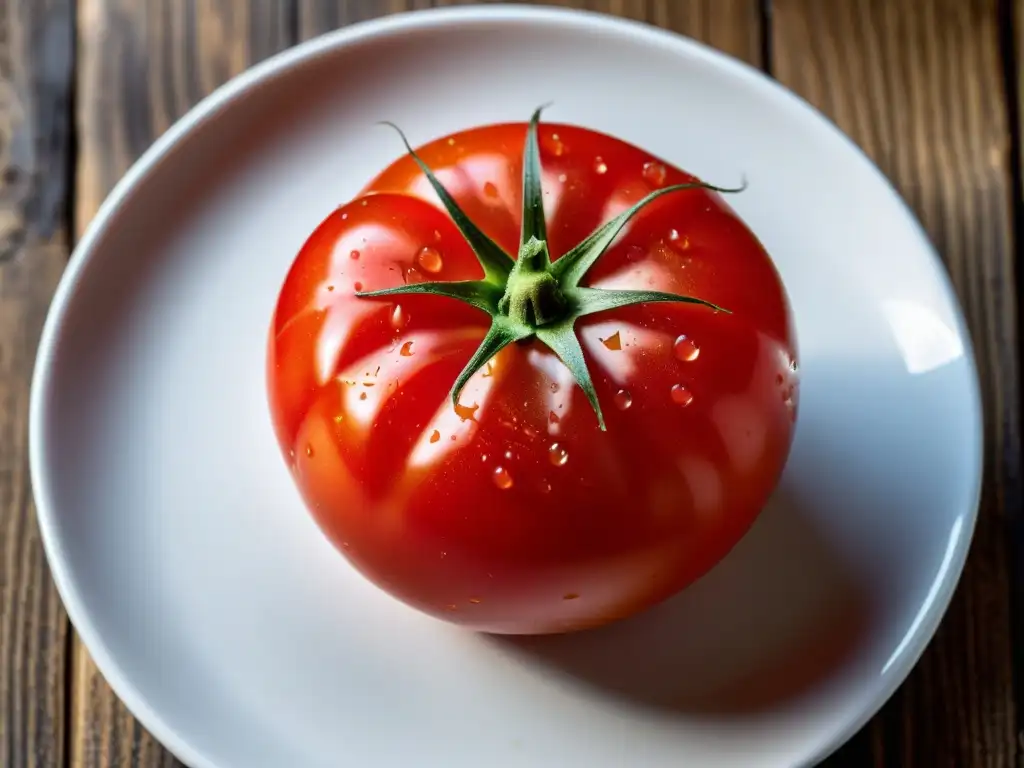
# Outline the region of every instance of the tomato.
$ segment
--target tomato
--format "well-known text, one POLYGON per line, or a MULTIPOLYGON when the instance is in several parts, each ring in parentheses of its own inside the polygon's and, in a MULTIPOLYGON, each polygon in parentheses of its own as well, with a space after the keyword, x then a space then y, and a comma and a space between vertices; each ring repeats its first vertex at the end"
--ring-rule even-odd
POLYGON ((476 630, 497 633, 554 633, 593 627, 628 616, 679 592, 715 565, 748 530, 781 478, 793 435, 798 401, 797 353, 791 313, 783 284, 766 250, 717 190, 644 150, 583 126, 539 123, 539 109, 531 122, 478 127, 435 140, 386 167, 355 199, 330 213, 303 244, 281 287, 268 339, 268 395, 277 438, 306 505, 325 534, 363 575, 396 598, 428 614, 476 630))

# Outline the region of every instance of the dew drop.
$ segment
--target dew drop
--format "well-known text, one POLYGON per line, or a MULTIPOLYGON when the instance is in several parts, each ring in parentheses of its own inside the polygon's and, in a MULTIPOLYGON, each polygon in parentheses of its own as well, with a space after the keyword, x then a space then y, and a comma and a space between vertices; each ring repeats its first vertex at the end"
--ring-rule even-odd
POLYGON ((485 197, 492 198, 498 198, 498 190, 495 184, 489 181, 484 184, 483 189, 483 193, 485 197))
POLYGON ((346 220, 348 218, 348 214, 349 213, 345 212, 341 214, 341 218, 342 220, 346 220))
POLYGON ((450 435, 450 441, 455 442, 457 438, 455 434, 451 434, 453 435, 450 435))
POLYGON ((798 370, 798 365, 797 361, 794 359, 790 361, 790 371, 795 374, 798 370))
POLYGON ((617 331, 609 337, 605 339, 600 339, 606 348, 613 351, 617 351, 621 350, 621 342, 620 333, 617 331))
POLYGON ((424 246, 418 253, 416 259, 418 266, 427 272, 432 273, 437 273, 442 269, 443 263, 441 254, 437 249, 431 246, 424 246))
POLYGON ((413 352, 412 351, 413 341, 406 341, 402 346, 400 350, 400 356, 412 356, 413 352))
POLYGON ((621 410, 626 410, 632 406, 632 396, 626 389, 621 389, 614 395, 614 402, 617 408, 621 410))
POLYGON ((506 459, 511 461, 513 458, 513 453, 511 450, 507 450, 504 454, 504 456, 506 459))
POLYGON ((506 490, 512 487, 513 483, 512 477, 507 470, 500 466, 499 466, 494 469, 493 476, 493 480, 495 484, 499 489, 506 490))
POLYGON ((329 292, 333 292, 335 290, 335 286, 333 285, 329 285, 328 284, 327 289, 329 292))
POLYGON ((420 271, 414 266, 413 266, 406 269, 403 276, 404 281, 408 284, 416 284, 424 282, 425 279, 420 271))
POLYGON ((362 207, 366 207, 368 204, 368 200, 364 198, 365 199, 362 199, 360 204, 361 204, 362 207))
POLYGON ((441 232, 440 231, 435 229, 433 233, 434 240, 437 242, 440 242, 442 238, 441 232))
POLYGON ((447 144, 450 146, 455 146, 456 142, 455 138, 451 137, 450 136, 447 140, 447 144))
POLYGON ((401 330, 405 328, 409 321, 409 315, 403 308, 401 305, 396 305, 392 312, 390 320, 392 327, 396 330, 401 330))
POLYGON ((574 600, 579 598, 579 594, 571 592, 567 593, 563 596, 563 600, 569 601, 570 600, 574 600))
POLYGON ((361 282, 357 281, 356 281, 353 286, 354 290, 358 292, 362 291, 363 286, 361 282))
POLYGON ((360 400, 366 400, 367 398, 367 394, 364 392, 362 392, 359 397, 360 400))
POLYGON ((684 335, 680 335, 675 341, 673 347, 674 354, 677 359, 684 362, 692 362, 698 358, 700 351, 698 345, 691 339, 684 335))
POLYGON ((305 448, 305 454, 308 458, 312 458, 315 453, 313 445, 310 443, 308 443, 305 448))
POLYGON ((482 598, 474 596, 469 598, 469 602, 472 604, 477 605, 482 603, 483 602, 482 598))
POLYGON ((565 447, 558 443, 553 443, 549 448, 549 460, 553 466, 564 466, 568 460, 568 452, 565 447))
POLYGON ((346 550, 350 550, 351 546, 350 542, 344 541, 342 543, 342 548, 346 550))
POLYGON ((359 259, 361 254, 359 250, 352 250, 349 255, 351 260, 357 260, 359 259))
POLYGON ((674 228, 671 228, 668 234, 668 239, 672 242, 678 241, 680 237, 678 230, 674 228))
POLYGON ((686 387, 680 384, 675 384, 671 390, 671 397, 674 402, 681 406, 687 406, 693 401, 694 397, 691 391, 686 387))
POLYGON ((559 182, 564 184, 565 183, 566 183, 568 178, 567 174, 563 173, 557 177, 559 182))
POLYGON ((595 158, 594 165, 594 169, 597 174, 602 175, 606 173, 608 169, 607 165, 600 156, 595 158))
POLYGON ((552 382, 549 387, 550 391, 553 393, 557 393, 560 389, 560 385, 556 382, 552 382))
POLYGON ((557 157, 562 156, 565 152, 565 147, 558 134, 556 133, 551 135, 551 151, 553 155, 557 157))
POLYGON ((440 435, 439 431, 435 429, 432 433, 429 439, 429 443, 437 443, 440 439, 440 435))
POLYGON ((642 259, 646 253, 645 249, 637 245, 631 245, 626 252, 626 259, 629 261, 636 261, 642 259))
POLYGON ((559 424, 560 420, 559 416, 553 411, 549 411, 549 423, 554 424, 559 424))
POLYGON ((644 180, 654 187, 660 187, 665 181, 667 172, 666 168, 662 163, 655 161, 649 161, 644 163, 642 173, 644 180))
POLYGON ((552 491, 552 487, 550 483, 546 481, 541 481, 540 486, 539 484, 539 489, 542 494, 547 494, 552 491))
POLYGON ((444 609, 450 612, 455 612, 459 609, 458 608, 456 604, 447 604, 444 609))
POLYGON ((335 424, 341 424, 344 420, 344 415, 339 413, 339 414, 334 415, 333 420, 335 424))
POLYGON ((487 454, 481 454, 481 460, 482 462, 486 462, 488 457, 487 454))
POLYGON ((460 403, 456 403, 454 406, 455 413, 462 421, 473 420, 475 421, 475 413, 479 408, 479 404, 474 404, 471 406, 466 406, 460 403))

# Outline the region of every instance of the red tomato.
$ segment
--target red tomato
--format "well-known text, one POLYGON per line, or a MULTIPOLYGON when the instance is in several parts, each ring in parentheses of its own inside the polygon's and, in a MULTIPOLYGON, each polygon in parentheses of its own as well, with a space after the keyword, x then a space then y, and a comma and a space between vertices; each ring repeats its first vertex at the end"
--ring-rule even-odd
MULTIPOLYGON (((716 191, 698 187, 666 193, 637 212, 581 281, 582 287, 660 291, 697 297, 729 311, 688 303, 642 303, 590 313, 574 323, 606 430, 573 371, 536 335, 505 346, 467 381, 456 406, 449 393, 492 324, 488 312, 443 295, 360 296, 356 293, 434 282, 482 281, 485 270, 413 157, 406 155, 385 169, 357 198, 328 215, 298 253, 280 292, 269 340, 268 391, 277 436, 303 498, 323 531, 361 573, 392 595, 428 614, 477 630, 501 633, 550 633, 593 627, 630 615, 681 590, 716 564, 747 531, 778 482, 790 448, 797 408, 796 343, 784 287, 765 249, 716 191)), ((539 130, 546 240, 554 264, 595 229, 659 188, 698 180, 624 141, 581 127, 543 123, 539 130)), ((417 152, 471 220, 510 256, 519 253, 522 222, 524 147, 529 123, 479 127, 431 142, 417 152)))

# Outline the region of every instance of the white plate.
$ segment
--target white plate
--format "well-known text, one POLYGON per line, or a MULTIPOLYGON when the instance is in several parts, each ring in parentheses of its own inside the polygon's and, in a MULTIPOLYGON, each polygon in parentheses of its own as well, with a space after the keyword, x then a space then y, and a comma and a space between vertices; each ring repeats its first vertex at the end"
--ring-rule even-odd
POLYGON ((864 723, 904 678, 935 629, 961 571, 976 516, 982 449, 979 393, 968 336, 948 279, 917 224, 875 168, 830 123, 760 73, 692 42, 641 25, 579 13, 493 6, 418 13, 352 27, 296 48, 251 70, 209 98, 157 142, 114 191, 83 238, 59 288, 42 340, 31 408, 32 473, 46 550, 69 615, 113 688, 162 742, 195 768, 382 766, 795 766, 821 759, 864 723), (420 615, 366 584, 329 545, 305 512, 274 443, 264 393, 265 336, 277 290, 296 251, 314 224, 399 154, 394 134, 373 124, 384 117, 404 126, 415 143, 478 123, 525 119, 536 104, 552 100, 547 117, 614 133, 706 178, 751 183, 732 203, 773 253, 792 297, 803 362, 802 409, 790 465, 771 507, 724 563, 682 596, 629 622, 581 635, 515 640, 477 636, 420 615))

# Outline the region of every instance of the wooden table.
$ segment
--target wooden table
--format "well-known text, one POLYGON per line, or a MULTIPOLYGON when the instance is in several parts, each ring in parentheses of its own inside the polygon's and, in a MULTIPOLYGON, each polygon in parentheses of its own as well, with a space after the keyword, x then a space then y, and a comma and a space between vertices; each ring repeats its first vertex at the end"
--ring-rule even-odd
MULTIPOLYGON (((913 768, 1024 766, 1021 705, 1024 701, 1024 541, 1021 488, 1020 357, 1015 266, 1024 244, 1020 119, 1023 0, 577 0, 559 3, 637 18, 690 35, 762 68, 825 112, 865 150, 898 187, 937 244, 965 308, 977 351, 986 406, 987 462, 980 520, 965 574, 938 635, 909 679, 884 710, 827 765, 913 768)), ((405 0, 0 0, 0 765, 18 768, 178 765, 113 696, 70 626, 49 575, 40 543, 29 482, 26 433, 30 373, 41 323, 72 246, 116 180, 162 131, 216 86, 266 56, 328 30, 385 13, 448 3, 405 0)))

